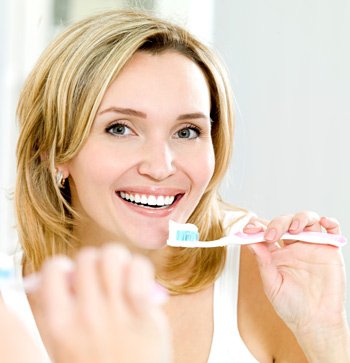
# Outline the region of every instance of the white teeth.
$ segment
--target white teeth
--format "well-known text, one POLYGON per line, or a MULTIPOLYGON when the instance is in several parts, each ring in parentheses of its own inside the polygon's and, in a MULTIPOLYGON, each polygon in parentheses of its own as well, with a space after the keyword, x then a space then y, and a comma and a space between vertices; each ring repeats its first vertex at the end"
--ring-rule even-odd
POLYGON ((165 205, 171 205, 173 202, 175 198, 174 196, 166 196, 165 198, 165 202, 164 200, 165 205))
POLYGON ((147 195, 149 196, 142 194, 143 195, 137 194, 131 194, 124 192, 120 192, 120 196, 124 199, 133 202, 140 204, 152 206, 158 206, 160 207, 167 206, 171 205, 174 201, 175 200, 175 196, 161 196, 147 195))
POLYGON ((164 206, 165 202, 164 204, 164 197, 162 196, 158 196, 157 199, 157 206, 164 206))
POLYGON ((151 195, 148 197, 148 204, 152 206, 156 205, 157 204, 157 200, 155 196, 151 195))

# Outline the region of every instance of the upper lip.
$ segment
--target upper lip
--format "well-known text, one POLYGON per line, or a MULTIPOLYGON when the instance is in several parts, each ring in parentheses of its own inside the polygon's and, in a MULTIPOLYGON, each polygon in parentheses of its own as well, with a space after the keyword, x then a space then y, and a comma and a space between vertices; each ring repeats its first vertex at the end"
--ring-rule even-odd
POLYGON ((152 187, 138 186, 124 186, 126 187, 119 188, 116 192, 120 192, 122 191, 127 193, 160 196, 174 196, 180 194, 185 194, 186 191, 183 189, 175 187, 156 187, 150 186, 152 187))

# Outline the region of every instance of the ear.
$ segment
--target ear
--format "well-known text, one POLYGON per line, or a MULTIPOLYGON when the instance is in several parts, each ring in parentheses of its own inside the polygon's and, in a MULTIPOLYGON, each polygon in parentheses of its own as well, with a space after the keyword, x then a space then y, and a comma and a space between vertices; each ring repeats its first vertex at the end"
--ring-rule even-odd
MULTIPOLYGON (((63 179, 64 179, 68 178, 69 174, 69 172, 68 163, 64 163, 62 164, 55 164, 55 168, 54 169, 56 174, 60 171, 62 174, 63 179)), ((46 163, 49 170, 50 168, 51 170, 51 165, 48 152, 42 152, 40 155, 41 162, 46 163)))
POLYGON ((67 166, 64 164, 59 164, 55 166, 56 171, 55 176, 56 186, 57 184, 58 188, 63 189, 65 186, 66 179, 67 179, 69 175, 69 171, 67 166))
POLYGON ((67 179, 69 176, 70 175, 68 166, 65 162, 64 164, 56 164, 56 172, 60 171, 62 174, 63 179, 67 179))

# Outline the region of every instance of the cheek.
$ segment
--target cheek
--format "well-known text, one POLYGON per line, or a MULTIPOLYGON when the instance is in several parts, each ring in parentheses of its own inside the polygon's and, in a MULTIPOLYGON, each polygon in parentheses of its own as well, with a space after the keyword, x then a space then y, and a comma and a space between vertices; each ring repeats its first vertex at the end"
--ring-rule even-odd
POLYGON ((193 178, 196 182, 202 193, 204 192, 210 181, 213 175, 215 167, 215 157, 213 148, 209 146, 209 148, 197 155, 196 160, 193 160, 191 164, 191 171, 193 178))
POLYGON ((94 152, 94 150, 83 150, 71 163, 69 172, 79 198, 85 198, 89 195, 96 195, 96 193, 91 193, 91 190, 95 191, 102 187, 106 188, 106 183, 111 183, 114 175, 115 177, 116 170, 118 163, 113 162, 113 158, 107 156, 100 152, 94 152))

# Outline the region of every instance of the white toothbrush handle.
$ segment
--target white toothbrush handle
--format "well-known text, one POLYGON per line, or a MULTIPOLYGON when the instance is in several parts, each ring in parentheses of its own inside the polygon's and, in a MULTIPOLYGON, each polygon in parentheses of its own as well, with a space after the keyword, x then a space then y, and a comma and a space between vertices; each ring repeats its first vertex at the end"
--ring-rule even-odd
MULTIPOLYGON (((263 232, 249 235, 241 232, 235 233, 215 241, 181 241, 167 240, 167 245, 175 247, 185 247, 192 248, 196 247, 205 248, 209 248, 226 246, 230 244, 235 244, 244 245, 254 243, 264 242, 265 240, 263 232)), ((292 234, 286 233, 282 235, 281 240, 298 240, 300 241, 318 244, 326 244, 338 247, 344 246, 347 242, 346 238, 341 235, 330 234, 321 232, 302 232, 298 234, 292 234)))

